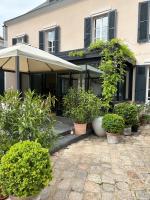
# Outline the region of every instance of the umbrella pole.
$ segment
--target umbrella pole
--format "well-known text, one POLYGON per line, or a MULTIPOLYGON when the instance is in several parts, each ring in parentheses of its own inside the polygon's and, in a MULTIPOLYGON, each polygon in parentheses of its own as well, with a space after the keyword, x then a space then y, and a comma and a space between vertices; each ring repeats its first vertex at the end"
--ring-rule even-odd
POLYGON ((15 57, 16 71, 16 88, 19 92, 20 90, 20 79, 19 66, 19 56, 17 56, 15 57))

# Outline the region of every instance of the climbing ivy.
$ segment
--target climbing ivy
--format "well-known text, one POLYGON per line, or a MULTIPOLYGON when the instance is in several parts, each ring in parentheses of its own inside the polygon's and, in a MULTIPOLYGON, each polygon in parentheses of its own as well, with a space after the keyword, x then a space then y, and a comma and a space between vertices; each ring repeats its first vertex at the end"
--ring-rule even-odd
POLYGON ((122 83, 124 81, 124 77, 126 73, 126 69, 127 61, 131 63, 133 65, 135 65, 136 60, 134 54, 124 42, 119 39, 111 39, 113 40, 109 41, 98 40, 93 43, 90 44, 89 48, 84 51, 78 51, 70 52, 69 56, 71 56, 78 57, 76 56, 82 57, 86 54, 95 52, 99 53, 101 60, 99 68, 100 69, 102 73, 101 73, 100 77, 102 80, 102 87, 103 89, 102 94, 102 98, 104 107, 108 109, 110 108, 110 104, 112 101, 114 97, 117 92, 117 87, 118 83, 122 83))
POLYGON ((99 45, 100 49, 102 48, 102 49, 101 54, 101 62, 99 68, 102 72, 100 76, 100 77, 102 80, 102 98, 104 106, 108 109, 109 109, 111 103, 114 97, 117 92, 117 87, 118 83, 122 83, 124 81, 124 77, 126 73, 126 69, 127 61, 130 61, 134 66, 135 62, 135 57, 133 53, 128 47, 128 46, 124 44, 121 40, 117 39, 113 39, 110 41, 108 41, 102 44, 103 48, 99 45))

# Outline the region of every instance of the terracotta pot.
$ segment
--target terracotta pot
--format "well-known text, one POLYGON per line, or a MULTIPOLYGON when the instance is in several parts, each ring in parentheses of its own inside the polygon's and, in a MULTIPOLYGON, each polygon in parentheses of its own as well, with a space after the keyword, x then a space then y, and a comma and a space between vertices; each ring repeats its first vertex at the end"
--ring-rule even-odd
POLYGON ((9 197, 5 197, 0 195, 0 200, 5 200, 9 197))
POLYGON ((86 130, 87 124, 80 124, 74 123, 75 134, 78 135, 82 135, 86 134, 86 130))
POLYGON ((107 135, 107 142, 110 144, 118 144, 120 140, 120 135, 111 133, 106 132, 108 133, 106 133, 107 135))
POLYGON ((106 132, 102 127, 102 123, 103 117, 97 117, 99 118, 95 118, 92 124, 93 126, 94 131, 97 136, 102 137, 106 136, 106 132))
POLYGON ((125 128, 124 131, 124 135, 127 136, 131 136, 132 134, 131 127, 127 128, 125 128))

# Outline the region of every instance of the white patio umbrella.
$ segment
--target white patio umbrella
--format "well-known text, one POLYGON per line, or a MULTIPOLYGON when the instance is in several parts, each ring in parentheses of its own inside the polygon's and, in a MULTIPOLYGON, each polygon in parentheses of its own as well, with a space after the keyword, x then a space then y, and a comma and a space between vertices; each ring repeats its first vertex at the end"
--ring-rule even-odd
POLYGON ((20 83, 19 76, 19 72, 29 73, 40 72, 50 72, 69 71, 82 71, 82 67, 73 64, 60 58, 34 47, 24 44, 20 44, 0 50, 0 69, 4 70, 5 71, 15 71, 16 73, 16 85, 18 90, 19 88, 19 81, 20 83))

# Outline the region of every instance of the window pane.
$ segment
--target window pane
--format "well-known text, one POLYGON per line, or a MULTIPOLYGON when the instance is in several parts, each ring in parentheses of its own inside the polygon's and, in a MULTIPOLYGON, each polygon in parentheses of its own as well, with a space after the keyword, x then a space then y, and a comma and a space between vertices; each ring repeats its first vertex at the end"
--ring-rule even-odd
POLYGON ((55 31, 50 31, 47 33, 48 47, 48 51, 49 53, 53 53, 55 50, 55 31))
POLYGON ((17 39, 17 43, 24 43, 24 37, 20 37, 18 38, 17 39))
POLYGON ((104 16, 104 17, 99 18, 95 20, 95 39, 106 40, 108 39, 108 16, 104 16))

